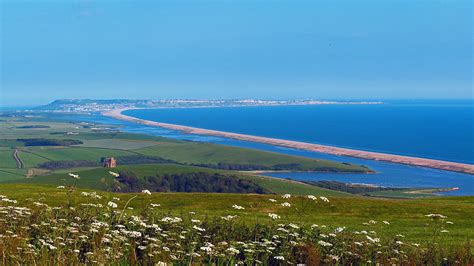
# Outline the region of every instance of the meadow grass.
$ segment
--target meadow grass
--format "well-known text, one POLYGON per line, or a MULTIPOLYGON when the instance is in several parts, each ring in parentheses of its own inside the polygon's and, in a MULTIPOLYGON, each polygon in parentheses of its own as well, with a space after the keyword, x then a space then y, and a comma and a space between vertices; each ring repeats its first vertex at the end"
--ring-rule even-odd
MULTIPOLYGON (((448 217, 454 224, 449 227, 450 233, 445 236, 443 241, 452 244, 469 240, 474 240, 474 220, 470 219, 474 216, 474 197, 449 197, 408 200, 385 199, 361 197, 329 197, 330 204, 308 204, 304 196, 294 196, 289 199, 283 199, 280 194, 270 195, 242 194, 204 193, 154 193, 150 196, 137 193, 118 193, 98 191, 106 199, 116 197, 124 201, 137 196, 129 205, 134 208, 134 212, 139 213, 151 202, 160 203, 162 211, 175 215, 195 211, 200 217, 232 214, 232 205, 237 204, 246 208, 240 212, 245 221, 254 222, 265 218, 269 212, 276 213, 281 216, 283 221, 294 221, 299 223, 318 224, 335 227, 342 226, 356 230, 361 230, 369 228, 383 228, 389 233, 403 233, 406 237, 419 242, 428 241, 425 226, 427 221, 425 215, 432 213, 440 213, 448 217), (287 208, 280 205, 284 201, 298 207, 292 208, 287 208), (370 220, 380 221, 375 225, 363 225, 370 220), (383 227, 382 220, 390 221, 390 227, 383 227), (277 202, 273 203, 269 200, 274 198, 277 202)), ((43 202, 53 206, 60 206, 68 201, 68 192, 64 189, 57 189, 56 186, 35 184, 0 184, 0 193, 9 197, 23 202, 30 198, 34 200, 44 198, 43 202)), ((80 196, 80 191, 97 191, 80 189, 73 196, 75 203, 83 203, 85 199, 80 196)))
POLYGON ((307 196, 189 193, 119 193, 95 192, 62 187, 0 184, 0 228, 4 233, 0 239, 0 247, 9 252, 0 254, 1 259, 18 263, 126 263, 164 263, 189 264, 191 259, 195 263, 226 265, 241 262, 253 264, 259 261, 265 264, 306 263, 345 264, 472 264, 472 251, 469 244, 474 238, 473 206, 474 197, 443 198, 418 200, 386 200, 363 198, 313 197, 307 196))
POLYGON ((24 179, 26 176, 26 171, 23 169, 5 168, 0 168, 0 176, 2 181, 5 181, 19 179, 24 179))
POLYGON ((0 150, 0 168, 10 168, 12 169, 17 167, 16 161, 14 160, 13 155, 14 150, 12 149, 6 149, 4 150, 0 150))
POLYGON ((25 169, 26 168, 32 168, 37 166, 42 163, 48 162, 49 160, 50 159, 45 157, 40 154, 35 154, 34 152, 30 152, 30 150, 25 148, 20 148, 19 151, 18 155, 21 159, 23 161, 25 169))

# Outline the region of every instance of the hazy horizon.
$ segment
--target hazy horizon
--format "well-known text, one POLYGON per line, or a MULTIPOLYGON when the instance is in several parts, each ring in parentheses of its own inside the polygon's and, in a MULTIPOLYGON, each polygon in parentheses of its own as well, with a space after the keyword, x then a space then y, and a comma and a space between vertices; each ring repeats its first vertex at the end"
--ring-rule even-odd
POLYGON ((215 99, 228 98, 352 100, 363 99, 472 99, 472 5, 470 1, 441 2, 427 1, 399 1, 395 2, 369 1, 350 2, 312 1, 123 1, 119 2, 101 1, 46 1, 28 2, 7 0, 1 2, 1 75, 0 106, 42 105, 60 98, 142 98, 149 99, 178 98, 215 99))

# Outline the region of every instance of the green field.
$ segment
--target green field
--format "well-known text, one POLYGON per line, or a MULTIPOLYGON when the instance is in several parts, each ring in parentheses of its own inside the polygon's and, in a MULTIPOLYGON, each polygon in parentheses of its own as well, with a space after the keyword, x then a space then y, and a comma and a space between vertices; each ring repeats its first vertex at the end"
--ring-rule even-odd
POLYGON ((7 148, 9 149, 4 149, 0 150, 0 168, 8 168, 6 169, 16 168, 17 166, 16 162, 13 157, 13 149, 7 148))
MULTIPOLYGON (((131 155, 145 155, 156 156, 175 161, 181 164, 194 164, 204 166, 222 164, 252 165, 257 164, 263 167, 273 167, 277 165, 298 165, 302 170, 319 169, 323 171, 356 172, 364 172, 369 169, 359 166, 285 155, 269 152, 204 143, 190 142, 138 134, 122 133, 109 126, 86 123, 78 123, 60 122, 39 117, 33 118, 3 118, 0 122, 1 127, 0 134, 0 170, 16 168, 16 163, 12 156, 13 149, 19 149, 19 155, 23 162, 25 170, 35 168, 44 162, 69 160, 67 161, 86 160, 97 162, 104 157, 115 157, 131 155), (71 139, 82 141, 80 145, 64 147, 50 146, 24 146, 22 142, 15 141, 20 138, 71 139), (19 128, 26 126, 39 126, 47 126, 47 128, 19 128)), ((0 174, 0 181, 19 178, 8 174, 0 174)), ((34 174, 38 173, 45 174, 46 171, 35 171, 29 171, 34 174)))

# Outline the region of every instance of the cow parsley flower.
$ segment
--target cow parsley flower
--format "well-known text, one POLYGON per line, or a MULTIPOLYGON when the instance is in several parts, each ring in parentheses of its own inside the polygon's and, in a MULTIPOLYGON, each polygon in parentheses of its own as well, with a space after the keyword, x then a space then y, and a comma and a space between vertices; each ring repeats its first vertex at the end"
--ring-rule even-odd
POLYGON ((329 203, 329 199, 326 197, 320 196, 319 198, 323 201, 329 203))
POLYGON ((278 215, 273 213, 269 213, 268 216, 273 219, 276 220, 276 219, 280 219, 281 217, 278 215))
POLYGON ((317 200, 317 197, 313 195, 308 195, 307 198, 314 201, 317 200))
POLYGON ((76 174, 70 173, 68 173, 69 176, 74 179, 80 179, 80 176, 76 174))

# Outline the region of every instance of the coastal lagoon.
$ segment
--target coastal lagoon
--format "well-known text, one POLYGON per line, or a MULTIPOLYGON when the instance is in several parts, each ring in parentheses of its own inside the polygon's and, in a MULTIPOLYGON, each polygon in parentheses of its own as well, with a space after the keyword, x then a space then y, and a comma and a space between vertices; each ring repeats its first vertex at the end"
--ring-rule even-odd
POLYGON ((329 155, 316 152, 306 151, 263 144, 210 136, 204 136, 187 134, 172 130, 132 123, 98 115, 90 116, 69 115, 67 116, 58 116, 58 118, 70 120, 94 122, 120 126, 122 131, 133 133, 141 133, 178 139, 213 143, 232 146, 250 148, 318 159, 322 159, 366 165, 377 172, 376 174, 345 174, 323 173, 294 173, 290 172, 274 173, 267 173, 266 175, 281 178, 291 178, 297 180, 313 181, 324 180, 331 180, 350 183, 360 183, 391 187, 422 188, 446 188, 459 187, 459 190, 443 193, 441 194, 450 195, 474 195, 474 176, 472 175, 428 168, 411 166, 399 164, 341 156, 329 155))

